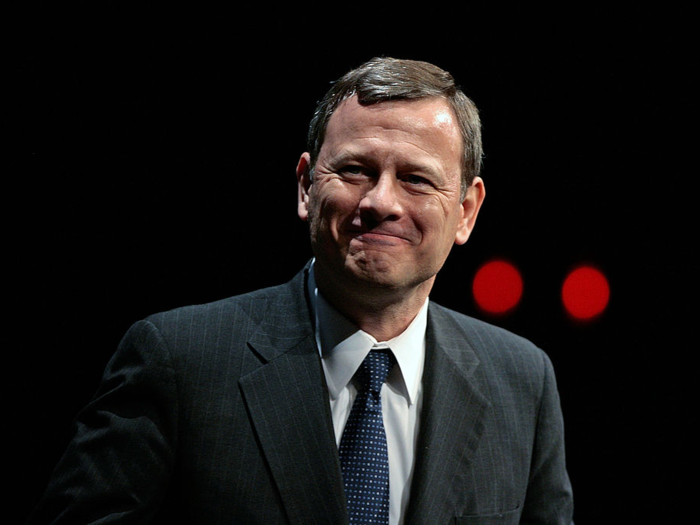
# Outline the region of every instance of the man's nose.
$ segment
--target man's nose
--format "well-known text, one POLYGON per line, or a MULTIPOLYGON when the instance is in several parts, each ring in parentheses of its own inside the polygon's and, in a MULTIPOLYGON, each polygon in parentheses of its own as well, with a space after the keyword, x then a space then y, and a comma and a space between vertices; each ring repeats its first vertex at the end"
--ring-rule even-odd
POLYGON ((396 220, 403 214, 403 207, 400 198, 400 193, 399 182, 394 174, 386 172, 379 175, 375 181, 374 185, 365 193, 359 204, 359 211, 364 217, 371 218, 378 222, 385 220, 396 220))

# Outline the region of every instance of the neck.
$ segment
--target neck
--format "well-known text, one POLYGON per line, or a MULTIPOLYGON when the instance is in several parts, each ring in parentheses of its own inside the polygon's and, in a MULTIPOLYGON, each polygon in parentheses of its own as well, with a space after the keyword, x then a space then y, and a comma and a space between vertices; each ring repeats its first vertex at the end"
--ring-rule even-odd
POLYGON ((315 273, 317 287, 327 301, 337 310, 363 330, 373 336, 378 341, 387 341, 403 333, 416 316, 424 304, 433 286, 434 277, 428 280, 408 289, 389 289, 382 287, 355 283, 351 285, 341 284, 329 278, 323 271, 319 271, 317 266, 315 273))

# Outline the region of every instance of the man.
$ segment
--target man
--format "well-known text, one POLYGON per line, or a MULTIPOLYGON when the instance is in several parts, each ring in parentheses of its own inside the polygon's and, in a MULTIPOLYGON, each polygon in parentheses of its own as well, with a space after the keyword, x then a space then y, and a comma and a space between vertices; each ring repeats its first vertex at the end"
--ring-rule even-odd
POLYGON ((480 126, 476 110, 447 73, 428 63, 376 58, 336 82, 319 106, 310 126, 309 147, 297 163, 298 215, 309 224, 314 259, 288 284, 212 303, 159 314, 133 325, 108 366, 101 387, 92 403, 79 415, 76 436, 57 469, 45 499, 36 514, 36 522, 75 523, 363 523, 419 524, 464 523, 570 524, 572 517, 572 494, 565 466, 562 419, 552 365, 544 353, 522 338, 429 302, 431 287, 453 245, 467 242, 486 192, 479 171, 481 159, 480 126))

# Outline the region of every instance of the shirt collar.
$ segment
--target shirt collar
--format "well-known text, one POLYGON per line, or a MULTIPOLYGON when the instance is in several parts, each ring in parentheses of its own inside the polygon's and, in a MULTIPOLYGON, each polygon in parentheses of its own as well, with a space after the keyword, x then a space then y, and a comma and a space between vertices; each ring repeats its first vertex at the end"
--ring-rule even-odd
POLYGON ((427 315, 429 300, 427 299, 414 319, 403 333, 388 341, 381 342, 359 328, 341 314, 325 300, 316 287, 312 262, 309 274, 308 284, 312 315, 315 321, 315 330, 316 340, 322 360, 330 395, 334 400, 348 384, 364 359, 372 348, 391 348, 398 366, 394 368, 387 381, 393 387, 404 394, 409 404, 416 403, 421 383, 424 362, 427 315))

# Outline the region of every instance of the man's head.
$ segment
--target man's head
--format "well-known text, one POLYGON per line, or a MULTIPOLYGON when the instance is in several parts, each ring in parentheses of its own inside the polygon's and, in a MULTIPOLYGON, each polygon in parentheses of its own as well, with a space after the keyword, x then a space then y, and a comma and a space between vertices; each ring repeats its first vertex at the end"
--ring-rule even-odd
MULTIPOLYGON (((298 215, 310 223, 311 243, 317 262, 317 275, 337 288, 345 288, 344 297, 363 289, 366 297, 371 291, 386 297, 390 290, 396 298, 419 289, 428 291, 454 244, 463 244, 469 237, 484 195, 483 181, 477 176, 478 164, 474 152, 481 145, 464 147, 465 127, 448 95, 438 94, 446 91, 454 98, 456 91, 450 76, 429 64, 388 60, 375 60, 343 78, 360 77, 362 81, 337 83, 324 100, 311 125, 310 150, 301 156, 297 169, 299 185, 298 215), (421 76, 433 79, 412 91, 408 88, 421 76), (369 74, 374 69, 383 70, 389 61, 392 74, 369 74), (443 92, 426 85, 443 85, 443 92), (472 160, 465 168, 466 157, 472 160)), ((476 110, 463 110, 475 116, 467 127, 479 144, 476 110)))
POLYGON ((327 127, 331 116, 342 102, 354 95, 361 105, 370 105, 393 100, 413 100, 434 97, 444 98, 456 116, 463 142, 462 190, 464 193, 481 170, 482 154, 481 125, 477 108, 473 103, 457 86, 451 74, 427 62, 389 58, 375 58, 346 74, 335 83, 318 104, 309 128, 307 140, 307 149, 311 157, 311 169, 313 169, 324 140, 327 127))

